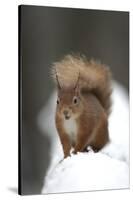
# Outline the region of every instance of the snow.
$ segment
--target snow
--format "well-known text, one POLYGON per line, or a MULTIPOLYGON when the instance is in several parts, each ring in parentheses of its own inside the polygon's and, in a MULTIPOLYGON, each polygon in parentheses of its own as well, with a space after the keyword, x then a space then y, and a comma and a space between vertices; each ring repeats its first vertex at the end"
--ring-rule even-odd
POLYGON ((79 191, 98 190, 111 189, 122 188, 126 188, 128 184, 128 178, 126 174, 128 170, 128 166, 124 162, 113 159, 108 156, 101 153, 96 153, 90 152, 92 153, 78 153, 78 155, 74 155, 71 157, 66 158, 63 162, 58 164, 58 165, 50 174, 46 179, 46 184, 43 189, 43 193, 58 192, 68 192, 79 191))
POLYGON ((99 153, 94 153, 90 148, 90 151, 85 153, 79 153, 76 155, 71 154, 71 156, 63 160, 63 154, 62 147, 59 140, 57 131, 56 131, 54 119, 56 102, 56 92, 54 92, 43 109, 40 111, 38 118, 38 124, 41 130, 47 133, 51 140, 52 145, 51 154, 51 162, 49 168, 45 177, 44 178, 44 185, 42 189, 42 193, 55 193, 83 191, 99 190, 110 189, 120 189, 129 187, 129 115, 128 96, 126 90, 122 86, 115 82, 112 97, 112 112, 109 119, 109 130, 110 138, 111 142, 103 149, 99 153))

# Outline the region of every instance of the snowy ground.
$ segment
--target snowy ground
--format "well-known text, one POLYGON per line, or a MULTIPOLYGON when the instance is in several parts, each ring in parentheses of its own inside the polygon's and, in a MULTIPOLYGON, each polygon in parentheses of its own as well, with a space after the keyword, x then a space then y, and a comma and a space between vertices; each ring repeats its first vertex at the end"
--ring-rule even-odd
POLYGON ((52 144, 51 155, 51 163, 48 171, 46 177, 44 177, 44 185, 42 189, 42 193, 52 193, 65 192, 86 191, 95 190, 112 189, 129 188, 129 124, 129 116, 128 97, 126 91, 119 85, 115 83, 114 86, 114 90, 112 96, 113 105, 112 108, 112 112, 109 119, 109 128, 111 143, 98 153, 94 153, 92 150, 87 153, 79 153, 76 155, 72 155, 64 160, 63 160, 63 153, 61 145, 56 131, 54 119, 56 102, 56 93, 52 94, 47 104, 44 108, 40 113, 38 117, 38 123, 42 131, 46 131, 51 139, 52 144))

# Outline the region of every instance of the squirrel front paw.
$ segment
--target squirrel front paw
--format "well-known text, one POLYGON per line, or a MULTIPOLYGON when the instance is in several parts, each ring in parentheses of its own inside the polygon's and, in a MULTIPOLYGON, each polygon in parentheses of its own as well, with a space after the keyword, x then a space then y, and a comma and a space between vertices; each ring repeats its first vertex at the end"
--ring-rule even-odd
POLYGON ((74 149, 72 152, 72 154, 77 154, 78 152, 78 151, 74 149))
POLYGON ((68 153, 64 153, 64 159, 71 156, 70 153, 71 152, 66 152, 68 153))

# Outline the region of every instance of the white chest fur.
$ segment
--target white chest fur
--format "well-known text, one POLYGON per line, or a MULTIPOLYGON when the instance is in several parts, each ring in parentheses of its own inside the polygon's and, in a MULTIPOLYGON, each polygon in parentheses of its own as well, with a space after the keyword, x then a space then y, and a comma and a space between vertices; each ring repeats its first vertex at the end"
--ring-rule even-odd
POLYGON ((71 140, 71 141, 75 142, 76 141, 77 133, 77 124, 75 120, 75 119, 70 118, 69 120, 64 120, 64 127, 66 132, 69 136, 71 140))

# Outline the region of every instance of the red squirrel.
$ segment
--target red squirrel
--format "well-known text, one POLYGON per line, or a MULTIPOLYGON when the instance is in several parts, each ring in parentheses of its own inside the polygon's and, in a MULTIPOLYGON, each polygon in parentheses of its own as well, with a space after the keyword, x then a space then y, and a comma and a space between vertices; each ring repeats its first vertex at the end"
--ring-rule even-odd
POLYGON ((70 151, 73 147, 73 153, 82 152, 87 151, 87 147, 90 146, 96 152, 100 150, 109 142, 108 125, 108 117, 110 113, 111 102, 110 98, 112 90, 111 85, 111 73, 109 67, 102 64, 93 60, 89 60, 84 56, 66 55, 61 61, 53 63, 52 70, 52 76, 56 84, 58 92, 56 111, 55 120, 57 130, 63 148, 64 154, 64 158, 70 156, 70 151))

